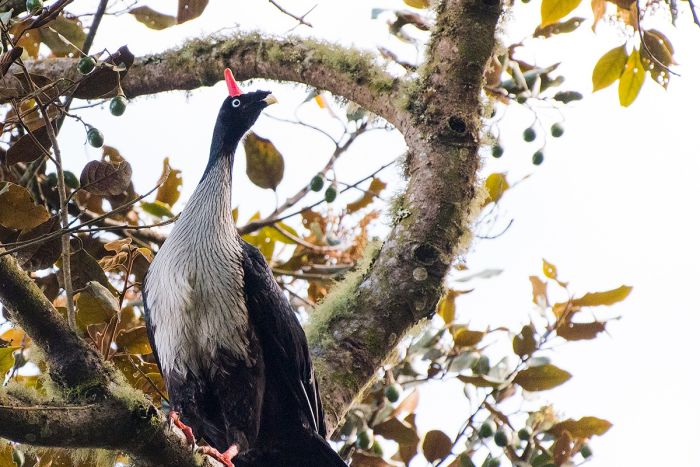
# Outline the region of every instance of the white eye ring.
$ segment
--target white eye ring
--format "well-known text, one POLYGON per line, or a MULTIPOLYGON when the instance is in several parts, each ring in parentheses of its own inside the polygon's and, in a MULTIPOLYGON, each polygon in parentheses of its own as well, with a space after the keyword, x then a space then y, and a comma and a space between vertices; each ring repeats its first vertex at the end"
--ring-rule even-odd
POLYGON ((238 108, 241 104, 240 100, 238 99, 233 99, 231 103, 232 107, 234 108, 238 108))

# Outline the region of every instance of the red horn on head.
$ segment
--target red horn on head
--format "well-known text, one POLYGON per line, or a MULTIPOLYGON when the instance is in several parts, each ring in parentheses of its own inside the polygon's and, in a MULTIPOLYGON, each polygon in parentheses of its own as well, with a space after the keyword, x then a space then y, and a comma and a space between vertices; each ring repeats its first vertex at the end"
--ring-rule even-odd
POLYGON ((232 97, 238 96, 243 93, 239 87, 235 80, 232 72, 230 68, 225 68, 224 74, 225 80, 229 91, 229 95, 232 97))

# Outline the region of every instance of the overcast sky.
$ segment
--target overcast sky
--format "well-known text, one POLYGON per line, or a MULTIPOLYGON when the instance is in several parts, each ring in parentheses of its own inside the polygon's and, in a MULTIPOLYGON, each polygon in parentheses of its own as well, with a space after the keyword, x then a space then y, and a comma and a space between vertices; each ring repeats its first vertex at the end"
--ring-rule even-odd
MULTIPOLYGON (((625 283, 635 288, 625 303, 598 312, 601 318, 622 315, 622 320, 609 325, 609 334, 591 342, 571 344, 559 349, 552 361, 575 375, 569 383, 541 395, 570 417, 596 415, 613 421, 613 430, 591 444, 596 454, 590 466, 700 465, 700 454, 696 448, 698 409, 695 362, 700 315, 694 292, 700 273, 698 212, 697 95, 700 67, 697 51, 700 35, 685 13, 676 31, 662 22, 662 29, 674 43, 680 77, 673 77, 667 93, 648 79, 638 100, 628 109, 618 108, 615 87, 590 95, 590 74, 597 57, 623 41, 623 32, 603 24, 599 35, 590 32, 590 21, 575 34, 548 41, 528 42, 529 57, 542 67, 562 60, 560 69, 567 79, 565 88, 584 92, 586 99, 564 110, 566 136, 547 142, 544 164, 536 168, 530 164, 531 153, 540 145, 521 142, 520 136, 533 114, 515 105, 508 108, 501 130, 506 153, 500 161, 486 157, 482 175, 504 170, 512 180, 532 175, 503 197, 498 214, 503 225, 514 218, 512 228, 497 240, 478 242, 467 255, 470 270, 503 269, 500 277, 474 283, 478 290, 460 300, 460 317, 477 328, 507 324, 517 328, 533 311, 528 275, 541 274, 542 257, 559 266, 560 276, 578 293, 610 289, 625 283)), ((85 120, 103 130, 106 144, 115 145, 133 165, 137 190, 145 191, 156 183, 164 156, 171 157, 171 165, 184 171, 184 199, 192 192, 206 163, 212 126, 226 87, 222 84, 190 93, 167 93, 133 100, 123 118, 113 118, 105 108, 80 111, 85 120)), ((105 19, 93 49, 113 49, 126 43, 136 55, 163 50, 188 38, 239 25, 281 35, 295 24, 264 1, 238 2, 213 1, 200 19, 163 31, 151 31, 127 16, 105 19)), ((388 43, 410 57, 411 49, 390 37, 383 22, 370 20, 372 7, 402 8, 402 1, 356 1, 350 2, 321 1, 309 18, 315 28, 296 31, 369 49, 388 43)), ((272 139, 285 155, 287 170, 280 189, 280 198, 295 191, 323 166, 332 148, 324 138, 262 117, 255 131, 272 139)), ((394 133, 364 136, 338 164, 339 179, 353 181, 404 151, 402 137, 394 133)), ((460 389, 454 386, 423 397, 419 422, 423 428, 439 427, 452 435, 467 411, 460 389)), ((275 202, 271 192, 255 188, 246 180, 243 157, 237 158, 234 205, 241 205, 243 219, 257 210, 269 211, 275 202)), ((83 127, 70 122, 60 136, 68 166, 79 172, 85 161, 99 157, 99 151, 85 146, 83 127)), ((289 118, 307 91, 303 87, 261 82, 242 86, 271 88, 281 102, 268 112, 289 118)), ((533 2, 524 8, 520 4, 504 28, 510 38, 524 37, 537 24, 538 3, 533 2)), ((304 12, 318 1, 283 1, 293 12, 304 12)), ((312 120, 323 120, 323 112, 311 105, 301 111, 312 120)), ((540 114, 547 127, 561 117, 546 109, 540 114)), ((580 16, 590 16, 588 2, 583 2, 580 16)), ((383 178, 396 183, 398 177, 390 171, 383 178)), ((176 2, 156 2, 174 11, 176 2)), ((93 3, 80 0, 74 10, 93 3)))

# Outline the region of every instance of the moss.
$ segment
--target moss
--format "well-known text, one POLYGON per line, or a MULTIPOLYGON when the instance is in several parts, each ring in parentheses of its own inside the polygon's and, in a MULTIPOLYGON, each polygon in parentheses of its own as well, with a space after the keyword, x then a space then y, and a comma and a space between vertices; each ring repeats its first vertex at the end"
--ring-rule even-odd
POLYGON ((364 256, 353 271, 347 274, 344 280, 336 284, 320 305, 316 307, 306 328, 307 338, 311 346, 324 345, 333 339, 329 334, 329 324, 336 319, 350 314, 355 302, 358 287, 379 250, 379 244, 370 242, 365 249, 364 256))
POLYGON ((401 191, 395 194, 392 198, 388 207, 387 211, 387 215, 390 221, 390 225, 394 226, 396 225, 411 214, 410 210, 407 209, 405 201, 405 193, 401 191))

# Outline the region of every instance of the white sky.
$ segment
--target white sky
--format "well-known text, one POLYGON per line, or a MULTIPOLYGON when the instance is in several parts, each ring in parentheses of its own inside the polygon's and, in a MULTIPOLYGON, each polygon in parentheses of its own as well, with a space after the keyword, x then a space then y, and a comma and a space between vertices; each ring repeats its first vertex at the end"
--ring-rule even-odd
MULTIPOLYGON (((540 66, 563 60, 560 70, 567 78, 565 89, 583 91, 587 98, 565 109, 565 137, 547 142, 544 164, 537 169, 530 164, 531 153, 540 146, 521 142, 520 135, 533 117, 517 106, 510 107, 501 135, 507 153, 498 161, 487 156, 482 174, 505 170, 513 180, 532 173, 531 177, 503 197, 500 210, 503 226, 514 217, 513 227, 498 240, 478 242, 467 257, 471 270, 504 269, 502 276, 476 283, 477 291, 460 300, 460 317, 478 327, 525 323, 533 309, 528 275, 541 274, 541 258, 554 262, 576 292, 606 290, 626 283, 635 289, 624 303, 598 313, 600 317, 622 315, 623 319, 608 326, 611 333, 592 342, 574 343, 559 349, 552 362, 574 374, 572 381, 542 395, 571 417, 597 415, 615 423, 609 433, 591 443, 596 455, 590 466, 700 465, 700 455, 695 444, 700 409, 697 402, 694 365, 700 312, 692 294, 700 273, 700 253, 696 203, 700 196, 696 175, 700 170, 694 133, 698 130, 695 112, 700 69, 695 49, 700 33, 684 15, 679 30, 663 27, 674 43, 680 77, 673 77, 668 93, 648 80, 637 102, 627 110, 618 107, 615 86, 590 96, 590 73, 599 55, 622 42, 622 33, 603 26, 600 35, 593 35, 587 22, 578 33, 530 46, 530 55, 540 66)), ((124 118, 113 118, 105 108, 80 111, 85 120, 103 130, 107 144, 114 144, 132 162, 138 192, 152 187, 161 171, 162 158, 169 156, 173 166, 184 170, 184 199, 192 192, 206 163, 212 125, 225 92, 223 84, 189 93, 167 93, 132 101, 124 118)), ((136 55, 166 49, 188 38, 236 25, 283 35, 294 23, 265 2, 228 2, 214 0, 200 19, 161 32, 151 31, 127 17, 105 19, 94 48, 115 48, 126 43, 136 55)), ((390 37, 383 22, 369 19, 372 7, 403 8, 399 0, 322 2, 308 18, 316 27, 296 31, 371 49, 378 44, 407 48, 390 37)), ((261 135, 271 137, 286 157, 287 174, 280 188, 280 198, 295 191, 323 166, 332 147, 320 136, 261 118, 255 129, 261 135)), ((359 140, 337 166, 340 180, 355 181, 403 151, 402 137, 377 133, 359 140)), ((463 395, 453 387, 423 396, 421 426, 441 428, 450 433, 465 418, 463 395)), ((255 188, 245 179, 244 158, 239 156, 235 167, 236 203, 241 205, 242 218, 258 209, 269 211, 275 202, 271 192, 255 188)), ((78 173, 86 161, 98 157, 100 152, 84 145, 83 127, 69 122, 60 139, 68 165, 78 173)), ((307 91, 274 83, 257 83, 273 90, 281 102, 269 112, 289 117, 307 91)), ((514 38, 527 34, 537 23, 538 3, 518 7, 505 30, 514 38)), ((318 1, 283 1, 293 12, 304 12, 318 1)), ((303 111, 311 118, 321 120, 324 112, 311 107, 303 111)), ((556 112, 542 113, 546 128, 558 118, 556 112)), ((176 2, 160 2, 173 13, 176 2)), ((591 16, 586 1, 580 16, 591 16)))

